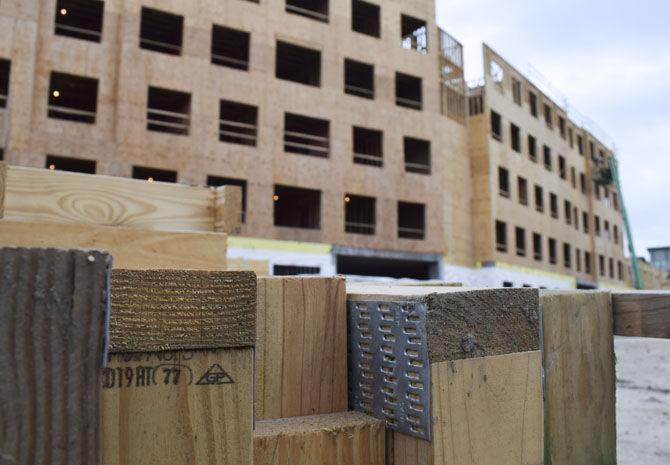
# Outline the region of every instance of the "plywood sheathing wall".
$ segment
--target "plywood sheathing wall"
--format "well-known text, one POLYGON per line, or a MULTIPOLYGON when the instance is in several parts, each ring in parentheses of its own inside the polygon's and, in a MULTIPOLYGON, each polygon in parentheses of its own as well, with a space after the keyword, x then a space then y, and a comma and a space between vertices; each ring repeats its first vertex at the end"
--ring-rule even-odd
POLYGON ((345 278, 266 277, 258 279, 257 343, 256 352, 256 419, 261 420, 347 411, 347 356, 345 290, 345 278))
POLYGON ((349 300, 416 301, 427 304, 427 327, 431 377, 431 408, 433 437, 431 442, 388 430, 386 440, 386 465, 406 465, 447 464, 460 465, 494 463, 504 465, 536 465, 542 463, 542 411, 541 356, 539 349, 539 306, 537 289, 467 289, 463 288, 388 286, 352 284, 347 286, 349 300))
POLYGON ((104 370, 102 399, 103 465, 152 463, 169 464, 199 463, 252 465, 253 397, 253 346, 255 342, 256 280, 251 272, 141 271, 115 270, 112 277, 112 352, 109 366, 104 370))
POLYGON ((43 464, 64 465, 87 465, 99 463, 101 455, 99 421, 100 412, 101 372, 106 346, 109 299, 108 287, 111 259, 107 254, 93 251, 0 248, 0 462, 15 465, 43 464))
POLYGON ((546 389, 545 412, 545 464, 556 465, 616 465, 615 380, 613 337, 613 326, 610 294, 606 292, 555 293, 548 292, 542 294, 544 347, 544 364, 546 389))

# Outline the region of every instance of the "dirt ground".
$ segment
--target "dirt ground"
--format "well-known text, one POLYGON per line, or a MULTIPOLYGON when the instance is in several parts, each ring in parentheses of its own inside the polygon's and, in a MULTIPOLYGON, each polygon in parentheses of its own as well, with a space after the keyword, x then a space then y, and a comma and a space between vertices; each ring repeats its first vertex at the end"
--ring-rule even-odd
POLYGON ((616 369, 617 379, 617 445, 618 465, 670 465, 670 340, 664 339, 620 337, 615 337, 615 350, 617 361, 616 369))

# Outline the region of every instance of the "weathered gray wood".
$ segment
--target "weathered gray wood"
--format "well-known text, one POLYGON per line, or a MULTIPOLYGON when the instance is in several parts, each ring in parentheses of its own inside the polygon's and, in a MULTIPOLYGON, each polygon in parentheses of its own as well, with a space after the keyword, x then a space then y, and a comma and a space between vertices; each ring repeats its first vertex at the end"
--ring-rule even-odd
POLYGON ((112 272, 112 309, 110 351, 115 352, 145 352, 167 350, 250 347, 255 345, 256 293, 256 277, 253 272, 239 271, 117 270, 112 272))
POLYGON ((101 381, 100 377, 106 343, 109 295, 110 256, 102 252, 75 250, 0 248, 0 464, 96 465, 100 459, 100 439, 99 426, 101 381))

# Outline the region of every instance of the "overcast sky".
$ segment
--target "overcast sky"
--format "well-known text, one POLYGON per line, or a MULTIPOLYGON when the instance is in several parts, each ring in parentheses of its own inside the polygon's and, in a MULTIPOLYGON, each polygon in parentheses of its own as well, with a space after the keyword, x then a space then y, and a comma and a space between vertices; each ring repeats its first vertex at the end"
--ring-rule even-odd
POLYGON ((569 105, 593 121, 615 142, 619 160, 624 198, 629 214, 638 255, 647 255, 647 247, 670 246, 670 0, 638 0, 634 2, 618 0, 437 0, 437 24, 464 44, 466 76, 468 80, 483 76, 481 45, 484 41, 525 75, 531 65, 568 99, 569 105))

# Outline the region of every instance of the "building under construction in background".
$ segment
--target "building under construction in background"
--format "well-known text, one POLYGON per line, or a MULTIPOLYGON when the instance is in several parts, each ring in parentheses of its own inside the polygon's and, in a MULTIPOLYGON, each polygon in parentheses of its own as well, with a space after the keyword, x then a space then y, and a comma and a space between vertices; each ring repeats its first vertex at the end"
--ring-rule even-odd
POLYGON ((485 78, 469 89, 464 82, 462 45, 436 26, 434 0, 401 1, 323 0, 204 0, 198 3, 149 0, 8 0, 0 13, 0 154, 8 164, 201 185, 240 185, 243 192, 243 223, 239 236, 229 237, 229 262, 269 274, 310 274, 450 280, 474 286, 520 286, 558 288, 624 287, 630 278, 623 252, 624 231, 621 196, 614 184, 599 182, 597 174, 613 155, 611 149, 490 48, 484 47, 485 78))

